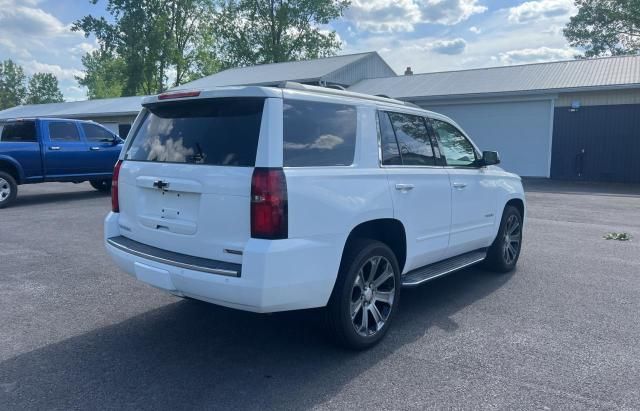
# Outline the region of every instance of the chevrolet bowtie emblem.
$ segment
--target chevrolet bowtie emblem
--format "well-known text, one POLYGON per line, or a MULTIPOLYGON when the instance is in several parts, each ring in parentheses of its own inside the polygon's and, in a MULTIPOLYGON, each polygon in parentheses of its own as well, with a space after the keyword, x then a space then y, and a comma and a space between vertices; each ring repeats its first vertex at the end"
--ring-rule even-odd
POLYGON ((153 183, 153 187, 164 191, 165 190, 169 187, 169 183, 161 180, 158 180, 153 183))

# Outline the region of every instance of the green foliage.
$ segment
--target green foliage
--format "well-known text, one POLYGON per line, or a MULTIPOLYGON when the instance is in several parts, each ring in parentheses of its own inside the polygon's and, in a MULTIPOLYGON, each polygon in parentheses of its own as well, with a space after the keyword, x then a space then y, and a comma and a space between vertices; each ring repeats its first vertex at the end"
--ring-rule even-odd
POLYGON ((126 80, 124 75, 125 67, 124 61, 119 57, 114 57, 111 53, 97 50, 82 56, 82 62, 85 68, 85 73, 83 77, 75 77, 79 84, 87 88, 89 99, 94 99, 118 97, 123 95, 123 91, 126 80))
MULTIPOLYGON (((103 17, 86 16, 75 22, 72 29, 76 31, 83 31, 87 37, 93 33, 99 42, 101 55, 98 62, 120 62, 111 69, 118 69, 122 83, 120 94, 124 96, 159 93, 168 87, 168 73, 173 72, 176 76, 174 84, 178 85, 189 76, 197 54, 194 42, 203 24, 213 14, 213 6, 211 0, 108 0, 106 9, 112 18, 108 20, 103 17)), ((116 91, 115 83, 110 79, 101 79, 102 69, 85 65, 88 75, 94 74, 91 86, 103 82, 108 85, 106 95, 116 91)), ((102 91, 90 89, 89 95, 103 95, 102 91)), ((98 0, 88 0, 95 5, 98 0)), ((87 63, 95 62, 87 59, 87 63)))
POLYGON ((26 98, 26 104, 39 104, 63 102, 64 98, 62 93, 59 88, 58 81, 55 75, 48 73, 35 73, 30 79, 28 85, 28 90, 26 98))
POLYGON ((640 0, 576 0, 575 4, 579 9, 577 15, 573 16, 564 30, 564 34, 572 46, 583 48, 585 57, 592 57, 612 55, 637 54, 640 50, 640 0))
POLYGON ((621 233, 611 232, 602 237, 607 240, 628 241, 629 241, 633 238, 631 234, 624 232, 621 233))
POLYGON ((0 110, 13 107, 22 104, 27 93, 26 82, 26 77, 22 68, 10 59, 0 63, 0 110))
POLYGON ((231 67, 324 57, 335 54, 342 46, 335 32, 323 30, 322 26, 341 16, 350 3, 348 0, 224 0, 214 24, 213 30, 217 41, 216 45, 223 67, 231 67))

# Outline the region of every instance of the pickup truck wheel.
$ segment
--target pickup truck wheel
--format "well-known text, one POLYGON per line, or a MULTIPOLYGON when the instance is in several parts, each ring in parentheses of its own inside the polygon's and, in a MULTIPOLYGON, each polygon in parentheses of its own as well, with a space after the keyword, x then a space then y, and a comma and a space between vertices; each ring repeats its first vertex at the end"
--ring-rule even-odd
POLYGON ((94 181, 90 181, 91 186, 100 192, 109 193, 111 189, 112 181, 110 180, 92 180, 94 181))
POLYGON ((484 267, 491 271, 503 273, 512 271, 516 265, 521 251, 523 227, 522 217, 519 210, 515 207, 511 206, 507 206, 503 214, 498 234, 488 251, 487 257, 484 262, 484 267))
POLYGON ((383 243, 371 240, 363 240, 356 243, 346 251, 334 289, 327 308, 327 319, 330 331, 338 343, 348 348, 360 350, 366 349, 378 343, 385 335, 397 310, 400 295, 401 283, 399 267, 394 253, 383 243))
POLYGON ((10 174, 0 171, 0 208, 6 207, 16 199, 18 189, 17 184, 15 180, 10 174))

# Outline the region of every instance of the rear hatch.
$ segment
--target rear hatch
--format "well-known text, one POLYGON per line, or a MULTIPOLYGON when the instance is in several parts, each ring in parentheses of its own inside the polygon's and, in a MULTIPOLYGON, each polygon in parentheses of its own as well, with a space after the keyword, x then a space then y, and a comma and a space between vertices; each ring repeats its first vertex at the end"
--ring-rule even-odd
POLYGON ((119 177, 120 226, 122 235, 138 242, 178 253, 240 264, 242 251, 250 236, 250 197, 252 172, 255 164, 265 99, 258 97, 238 98, 193 99, 178 101, 156 102, 147 106, 140 123, 125 151, 119 177))

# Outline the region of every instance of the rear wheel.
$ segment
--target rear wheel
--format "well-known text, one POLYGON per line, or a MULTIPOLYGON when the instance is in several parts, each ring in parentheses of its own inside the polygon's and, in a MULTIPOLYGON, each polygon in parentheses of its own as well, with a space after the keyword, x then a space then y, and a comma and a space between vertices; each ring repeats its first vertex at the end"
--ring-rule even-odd
POLYGON ((16 199, 17 195, 18 188, 16 182, 14 178, 9 174, 5 172, 0 171, 0 208, 6 207, 16 199))
POLYGON ((399 268, 395 255, 385 244, 371 240, 362 240, 349 247, 345 255, 327 310, 328 322, 330 331, 338 343, 352 349, 366 349, 378 343, 384 336, 389 328, 398 306, 401 285, 399 268))
POLYGON ((489 270, 503 273, 512 271, 515 267, 519 258, 522 244, 523 222, 521 213, 516 207, 508 205, 505 209, 502 218, 498 234, 494 242, 489 249, 484 265, 489 270))
POLYGON ((90 181, 91 186, 95 189, 101 192, 108 193, 111 189, 112 182, 109 178, 109 180, 96 180, 90 181))

